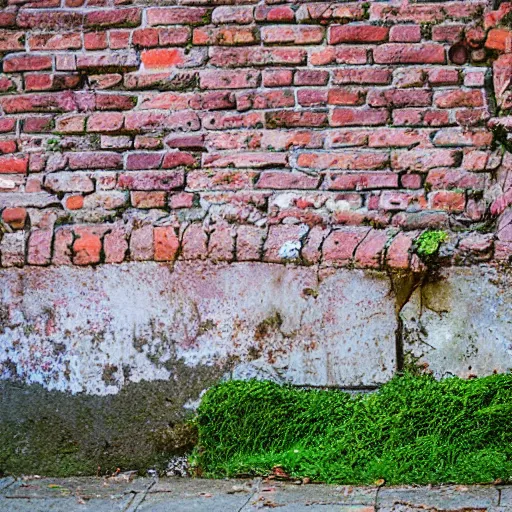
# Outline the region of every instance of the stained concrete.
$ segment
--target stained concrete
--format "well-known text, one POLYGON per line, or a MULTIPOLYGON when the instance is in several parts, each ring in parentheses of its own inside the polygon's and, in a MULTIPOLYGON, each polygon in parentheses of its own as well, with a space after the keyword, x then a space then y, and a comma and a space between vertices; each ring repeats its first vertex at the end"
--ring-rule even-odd
POLYGON ((206 388, 225 378, 264 378, 299 385, 370 389, 395 376, 402 349, 407 367, 427 367, 437 377, 483 375, 512 369, 512 278, 508 269, 485 266, 447 269, 430 276, 394 276, 379 272, 257 263, 219 264, 208 262, 179 262, 174 266, 149 262, 81 268, 61 267, 10 269, 0 273, 0 472, 58 475, 91 475, 120 467, 142 470, 155 467, 164 470, 170 458, 190 451, 196 434, 186 425, 206 388))
POLYGON ((402 308, 404 351, 417 365, 425 365, 438 378, 454 375, 464 377, 489 375, 494 372, 509 372, 512 368, 512 276, 510 269, 487 266, 474 266, 472 267, 445 269, 431 281, 426 281, 423 286, 415 290, 407 304, 402 308))
POLYGON ((30 384, 38 383, 48 390, 102 395, 116 393, 129 382, 168 380, 176 377, 176 363, 191 368, 205 366, 233 370, 248 363, 268 367, 284 381, 300 385, 325 386, 371 386, 386 382, 395 372, 395 334, 397 323, 389 280, 383 275, 343 269, 320 271, 315 268, 249 263, 230 265, 182 262, 173 267, 148 262, 83 268, 59 267, 1 271, 2 286, 0 305, 4 322, 0 335, 0 374, 3 379, 30 384))

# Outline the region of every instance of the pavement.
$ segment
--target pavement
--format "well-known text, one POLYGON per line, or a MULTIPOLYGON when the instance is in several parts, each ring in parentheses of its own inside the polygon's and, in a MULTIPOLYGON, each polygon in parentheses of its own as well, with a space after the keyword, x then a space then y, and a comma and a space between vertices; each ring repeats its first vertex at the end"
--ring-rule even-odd
POLYGON ((197 512, 250 512, 276 510, 276 512, 491 512, 512 511, 512 486, 451 486, 363 487, 313 484, 300 485, 272 480, 214 480, 183 478, 134 478, 134 474, 122 474, 109 478, 55 478, 25 477, 20 479, 0 478, 0 512, 197 512))

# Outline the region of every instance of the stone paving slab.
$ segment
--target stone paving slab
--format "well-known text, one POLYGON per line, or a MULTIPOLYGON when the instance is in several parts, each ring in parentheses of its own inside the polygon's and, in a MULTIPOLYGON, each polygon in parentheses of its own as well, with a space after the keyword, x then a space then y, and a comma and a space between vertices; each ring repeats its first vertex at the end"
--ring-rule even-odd
POLYGON ((252 512, 276 510, 280 512, 512 512, 512 486, 484 486, 364 487, 333 485, 295 485, 291 483, 258 479, 250 480, 212 480, 171 478, 161 479, 139 478, 132 480, 132 475, 120 475, 115 478, 48 478, 0 479, 0 512, 228 512, 252 512))
POLYGON ((499 505, 500 492, 495 486, 453 486, 429 487, 385 487, 380 489, 377 502, 379 507, 388 508, 397 505, 413 506, 424 509, 457 510, 466 508, 473 509, 481 509, 485 510, 490 507, 499 505))

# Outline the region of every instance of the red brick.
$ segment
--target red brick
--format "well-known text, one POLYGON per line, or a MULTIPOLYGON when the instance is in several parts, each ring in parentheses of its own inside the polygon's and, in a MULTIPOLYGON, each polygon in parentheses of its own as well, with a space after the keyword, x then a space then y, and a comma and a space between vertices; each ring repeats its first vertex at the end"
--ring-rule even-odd
POLYGON ((147 153, 131 153, 127 155, 125 169, 128 170, 143 170, 156 169, 160 168, 164 154, 152 152, 147 153))
POLYGON ((307 111, 303 112, 287 111, 282 111, 280 112, 267 112, 265 115, 265 119, 267 128, 292 127, 323 127, 328 124, 327 113, 323 112, 317 112, 307 111))
POLYGON ((390 83, 392 75, 391 70, 386 68, 373 68, 369 69, 365 68, 347 68, 343 69, 335 70, 333 76, 333 84, 357 84, 380 85, 386 85, 390 83))
POLYGON ((346 266, 351 262, 357 247, 367 235, 371 228, 343 228, 345 229, 335 230, 325 239, 323 246, 323 261, 329 263, 341 266, 346 266))
POLYGON ((201 224, 192 223, 188 226, 183 233, 182 244, 182 250, 181 257, 186 260, 199 259, 206 259, 207 255, 207 236, 201 224))
POLYGON ((441 64, 445 63, 445 51, 442 45, 434 43, 410 44, 389 43, 378 46, 374 49, 373 53, 374 59, 377 64, 441 64))
POLYGON ((76 153, 69 153, 69 160, 68 160, 70 169, 114 169, 122 167, 122 155, 111 152, 78 152, 76 153))
POLYGON ((328 98, 328 91, 324 89, 301 89, 297 91, 297 97, 298 103, 302 106, 326 106, 328 98))
POLYGON ((297 159, 297 165, 300 167, 315 169, 335 169, 358 170, 372 170, 381 169, 387 166, 389 162, 389 155, 385 152, 365 152, 344 151, 340 152, 318 153, 301 153, 297 159))
POLYGON ((295 172, 291 173, 289 172, 267 171, 261 174, 255 188, 280 190, 287 189, 314 189, 318 186, 320 178, 317 176, 311 176, 306 174, 295 172))
POLYGON ((284 47, 268 48, 251 47, 241 48, 232 48, 214 47, 210 49, 210 58, 209 63, 214 66, 230 68, 234 67, 257 66, 284 65, 302 65, 306 63, 307 54, 305 49, 301 48, 288 48, 284 47))
POLYGON ((26 174, 28 169, 28 155, 17 155, 9 156, 11 155, 1 156, 0 154, 0 174, 26 174))
POLYGON ((389 117, 389 113, 387 109, 347 108, 337 108, 332 113, 330 124, 333 126, 375 126, 387 124, 389 117))
POLYGON ((0 30, 0 51, 5 52, 9 51, 24 50, 24 44, 25 36, 24 32, 19 32, 3 30, 0 30))
POLYGON ((451 191, 438 191, 430 194, 429 197, 429 202, 432 209, 436 209, 445 210, 452 212, 459 212, 464 211, 465 205, 465 194, 461 192, 451 191))
POLYGON ((112 49, 128 49, 130 45, 130 39, 131 33, 127 30, 109 30, 109 47, 112 49))
POLYGON ((23 229, 27 218, 27 212, 25 208, 17 207, 12 207, 10 208, 5 208, 2 212, 2 219, 5 223, 9 224, 11 228, 16 229, 23 229))
POLYGON ((154 257, 154 242, 153 227, 150 225, 147 225, 135 228, 131 234, 129 247, 131 259, 137 261, 152 260, 154 257))
POLYGON ((463 90, 458 89, 444 92, 440 92, 435 95, 434 102, 437 107, 442 108, 478 107, 483 106, 483 96, 481 90, 463 90))
POLYGON ((180 193, 172 194, 169 200, 169 207, 173 209, 191 208, 194 204, 194 194, 185 192, 180 193))
POLYGON ((166 203, 166 192, 151 191, 151 192, 135 191, 131 193, 131 202, 134 207, 143 209, 150 208, 161 208, 165 207, 166 203))
POLYGON ((205 70, 200 73, 200 87, 203 89, 229 89, 252 88, 257 87, 259 82, 260 72, 253 70, 240 70, 235 73, 231 71, 217 70, 205 70))
POLYGON ((36 229, 31 232, 28 240, 27 257, 27 263, 31 265, 49 265, 51 261, 51 254, 53 235, 53 231, 50 229, 36 229))
POLYGON ((172 226, 154 227, 154 257, 156 261, 173 261, 176 259, 180 245, 179 240, 172 226))
POLYGON ((73 263, 79 265, 86 265, 99 263, 100 259, 102 245, 100 237, 94 233, 85 231, 79 233, 73 244, 73 263))
POLYGON ((316 26, 281 26, 270 26, 261 28, 261 38, 264 44, 292 44, 303 45, 318 44, 322 42, 325 33, 324 28, 316 26))
POLYGON ((257 261, 261 259, 266 232, 266 229, 251 225, 240 225, 237 230, 237 261, 257 261))
POLYGON ((388 40, 389 27, 370 25, 354 25, 348 24, 346 25, 339 25, 331 26, 329 30, 329 44, 352 43, 380 43, 388 40))
POLYGON ((368 92, 367 103, 373 107, 407 107, 430 106, 432 99, 432 92, 424 89, 418 89, 396 90, 398 89, 384 90, 374 89, 368 92))
POLYGON ((295 106, 295 97, 293 91, 288 89, 277 90, 256 92, 244 92, 236 95, 236 107, 238 111, 245 111, 253 109, 271 109, 291 107, 295 106))
POLYGON ((210 10, 206 8, 197 7, 156 7, 154 8, 150 8, 146 11, 147 21, 150 26, 155 25, 174 25, 178 24, 189 25, 202 25, 208 23, 210 16, 210 10))
POLYGON ((389 40, 392 42, 417 42, 421 41, 421 27, 417 25, 397 25, 390 28, 389 40))
POLYGON ((154 190, 168 191, 182 187, 184 182, 184 178, 183 171, 146 171, 148 172, 124 173, 119 176, 118 183, 118 187, 122 189, 147 191, 154 190))
POLYGON ((428 79, 430 84, 435 86, 446 85, 457 85, 460 79, 458 70, 454 69, 440 68, 435 68, 428 71, 428 79))
POLYGON ((370 268, 377 269, 381 267, 383 255, 385 251, 386 245, 389 239, 389 236, 387 232, 382 230, 371 230, 357 248, 354 257, 355 268, 370 268))
POLYGON ((127 236, 123 227, 115 226, 110 232, 106 234, 103 240, 103 246, 105 261, 105 263, 120 263, 124 261, 128 250, 127 236))
POLYGON ((332 173, 326 179, 323 184, 323 188, 330 190, 365 190, 385 188, 398 188, 398 174, 390 172, 377 172, 373 171, 365 173, 363 172, 332 173))
POLYGON ((357 65, 366 64, 368 59, 366 47, 362 46, 328 46, 320 48, 313 48, 310 52, 309 63, 314 66, 323 66, 333 64, 346 64, 357 65))
POLYGON ((208 256, 214 261, 233 261, 234 259, 235 246, 234 237, 236 230, 235 226, 225 223, 216 223, 210 235, 208 243, 208 256))
POLYGON ((497 50, 497 51, 510 53, 512 46, 512 32, 503 28, 498 29, 493 29, 489 31, 486 38, 485 47, 492 50, 497 50))
POLYGON ((66 209, 71 210, 78 210, 82 208, 84 204, 84 200, 83 196, 79 195, 73 195, 66 198, 65 205, 66 209))
POLYGON ((444 149, 429 150, 421 149, 420 150, 398 151, 393 152, 391 158, 391 167, 396 170, 419 171, 425 171, 437 167, 451 167, 456 166, 460 163, 461 155, 459 151, 444 149))
POLYGON ((293 22, 295 18, 295 13, 293 9, 289 6, 284 5, 280 6, 276 6, 258 5, 255 10, 255 17, 256 21, 283 22, 293 22))
POLYGON ((7 73, 25 71, 37 71, 51 69, 52 67, 52 57, 45 55, 36 55, 25 54, 21 55, 6 56, 3 61, 3 70, 7 73))
POLYGON ((420 126, 424 127, 429 126, 436 127, 449 125, 451 124, 448 110, 444 110, 409 108, 410 109, 394 110, 393 113, 393 124, 396 126, 420 126))
POLYGON ((115 112, 110 112, 106 113, 95 113, 90 116, 87 121, 87 132, 114 132, 120 130, 123 124, 124 120, 123 114, 115 112))
POLYGON ((84 48, 87 50, 101 50, 107 48, 107 32, 92 32, 84 34, 84 48))
POLYGON ((218 45, 223 46, 246 45, 259 43, 259 34, 256 29, 248 27, 224 27, 220 28, 204 27, 199 27, 194 29, 192 39, 192 44, 199 46, 218 45))
POLYGON ((234 23, 243 25, 252 23, 254 7, 252 6, 221 6, 214 9, 211 17, 212 23, 217 24, 234 23))
POLYGON ((410 265, 412 244, 416 234, 414 233, 398 233, 391 243, 386 254, 386 262, 389 267, 396 269, 408 269, 410 265))
POLYGON ((454 43, 461 40, 464 32, 464 25, 455 24, 451 24, 447 25, 437 25, 432 27, 432 41, 454 43))
POLYGON ((96 28, 136 26, 140 24, 141 20, 141 9, 137 8, 117 8, 113 9, 101 10, 87 12, 85 15, 84 25, 89 28, 96 28))
POLYGON ((278 69, 276 70, 265 70, 263 73, 263 85, 266 87, 277 87, 288 86, 292 84, 293 76, 293 71, 286 69, 278 69))
POLYGON ((146 50, 141 53, 141 60, 146 68, 151 69, 168 68, 183 64, 185 61, 184 51, 180 49, 153 49, 151 50, 146 50))

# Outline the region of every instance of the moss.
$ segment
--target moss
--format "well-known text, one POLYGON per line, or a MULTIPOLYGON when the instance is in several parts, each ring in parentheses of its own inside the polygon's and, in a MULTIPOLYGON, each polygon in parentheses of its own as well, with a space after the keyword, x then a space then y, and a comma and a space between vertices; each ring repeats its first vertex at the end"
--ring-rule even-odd
POLYGON ((277 312, 259 323, 256 327, 254 335, 254 339, 257 341, 261 340, 268 336, 271 332, 279 330, 283 322, 282 318, 279 312, 277 312))
POLYGON ((448 235, 445 231, 439 230, 429 230, 422 233, 416 241, 416 252, 420 257, 425 258, 431 257, 437 254, 442 243, 448 239, 448 235))
POLYGON ((512 375, 499 375, 469 380, 450 378, 439 381, 428 375, 412 375, 408 373, 397 377, 372 394, 351 395, 335 390, 302 390, 269 382, 247 381, 231 381, 217 385, 206 393, 199 408, 197 420, 199 442, 192 461, 205 476, 220 477, 243 475, 268 475, 278 465, 293 478, 307 477, 329 483, 370 484, 382 478, 389 484, 488 483, 500 478, 509 482, 512 474, 512 425, 509 420, 512 410, 512 375))
POLYGON ((196 400, 204 389, 218 381, 227 369, 215 366, 190 368, 176 360, 173 364, 173 379, 166 381, 128 383, 115 395, 101 396, 48 391, 38 385, 26 385, 4 382, 0 383, 0 474, 41 474, 52 476, 96 475, 99 465, 101 474, 111 473, 118 467, 124 470, 137 470, 142 474, 149 468, 164 469, 170 458, 190 451, 196 440, 195 429, 187 423, 192 413, 182 406, 190 400, 196 400))

